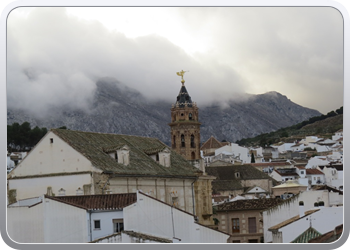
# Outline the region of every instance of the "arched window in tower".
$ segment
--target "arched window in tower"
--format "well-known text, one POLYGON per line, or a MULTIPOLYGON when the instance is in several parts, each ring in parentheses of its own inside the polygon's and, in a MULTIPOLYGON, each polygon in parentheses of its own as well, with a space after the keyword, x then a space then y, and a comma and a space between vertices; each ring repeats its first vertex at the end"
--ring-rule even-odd
POLYGON ((173 139, 173 143, 172 147, 175 148, 176 148, 176 137, 174 134, 173 139))
POLYGON ((192 133, 191 138, 191 148, 195 148, 194 136, 192 133))
POLYGON ((181 147, 185 147, 185 141, 184 136, 185 135, 181 134, 181 147))
POLYGON ((191 160, 195 160, 195 152, 191 152, 191 160))
POLYGON ((192 113, 189 113, 189 120, 192 120, 192 113))

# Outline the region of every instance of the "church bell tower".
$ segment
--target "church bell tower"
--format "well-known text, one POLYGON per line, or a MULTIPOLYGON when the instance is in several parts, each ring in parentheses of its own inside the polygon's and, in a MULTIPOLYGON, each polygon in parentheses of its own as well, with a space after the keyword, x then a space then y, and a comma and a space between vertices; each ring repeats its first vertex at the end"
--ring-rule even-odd
POLYGON ((171 112, 171 123, 169 123, 171 130, 171 137, 172 149, 173 149, 187 160, 196 160, 200 159, 200 126, 201 124, 198 120, 198 108, 195 102, 192 102, 191 98, 184 84, 185 82, 183 78, 185 71, 181 71, 176 74, 181 77, 181 81, 182 85, 179 93, 176 100, 175 104, 172 105, 171 112))

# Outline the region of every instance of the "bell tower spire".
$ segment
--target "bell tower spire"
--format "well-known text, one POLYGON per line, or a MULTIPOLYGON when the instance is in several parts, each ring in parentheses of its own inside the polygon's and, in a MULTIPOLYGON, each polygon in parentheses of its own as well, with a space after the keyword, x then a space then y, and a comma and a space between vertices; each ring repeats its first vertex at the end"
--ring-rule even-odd
POLYGON ((179 93, 176 100, 175 104, 172 105, 171 112, 171 123, 169 123, 171 130, 171 136, 172 148, 178 153, 182 155, 185 159, 190 160, 196 160, 200 159, 200 126, 201 124, 198 119, 198 108, 195 102, 193 102, 185 86, 185 81, 183 77, 186 71, 180 70, 182 71, 175 73, 179 76, 181 76, 181 81, 182 85, 179 93))

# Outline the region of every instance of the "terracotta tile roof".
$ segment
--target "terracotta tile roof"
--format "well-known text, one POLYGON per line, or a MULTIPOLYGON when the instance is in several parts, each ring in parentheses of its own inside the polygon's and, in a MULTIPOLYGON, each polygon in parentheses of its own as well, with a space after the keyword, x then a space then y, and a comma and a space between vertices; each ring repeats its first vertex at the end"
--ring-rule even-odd
POLYGON ((309 175, 323 175, 325 174, 321 171, 317 169, 306 169, 306 174, 309 175))
POLYGON ((45 196, 45 198, 51 199, 71 205, 84 209, 89 210, 119 210, 127 206, 136 202, 136 193, 124 193, 122 194, 114 194, 94 195, 90 195, 68 196, 45 196))
POLYGON ((217 206, 217 211, 228 211, 247 210, 264 210, 271 207, 275 206, 283 202, 283 200, 279 198, 263 198, 261 199, 237 200, 232 202, 228 202, 221 204, 217 206))
POLYGON ((136 136, 101 133, 85 132, 62 129, 52 129, 51 131, 67 143, 73 148, 85 156, 89 160, 90 160, 93 166, 100 169, 105 173, 132 175, 158 175, 172 177, 194 177, 201 173, 201 171, 190 164, 180 155, 170 149, 171 153, 171 167, 165 167, 159 164, 148 155, 150 154, 158 152, 167 147, 164 143, 155 138, 136 136), (107 153, 113 150, 115 150, 125 145, 127 145, 130 149, 130 164, 127 166, 119 163, 107 153))
POLYGON ((343 232, 343 224, 338 226, 333 230, 331 231, 319 236, 308 241, 308 243, 330 243, 335 241, 340 238, 343 232))
POLYGON ((201 150, 212 149, 219 148, 225 145, 227 145, 226 141, 225 143, 222 143, 217 140, 217 139, 212 136, 207 140, 207 141, 203 143, 200 149, 201 150))

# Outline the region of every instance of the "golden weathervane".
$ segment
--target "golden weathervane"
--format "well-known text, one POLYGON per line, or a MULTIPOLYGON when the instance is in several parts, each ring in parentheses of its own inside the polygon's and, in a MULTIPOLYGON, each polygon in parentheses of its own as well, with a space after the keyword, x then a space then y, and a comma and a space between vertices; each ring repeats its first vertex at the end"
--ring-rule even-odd
POLYGON ((182 77, 181 78, 182 85, 184 85, 185 81, 183 78, 183 77, 185 73, 185 72, 189 72, 190 71, 185 71, 181 70, 180 72, 176 72, 177 75, 182 77))

